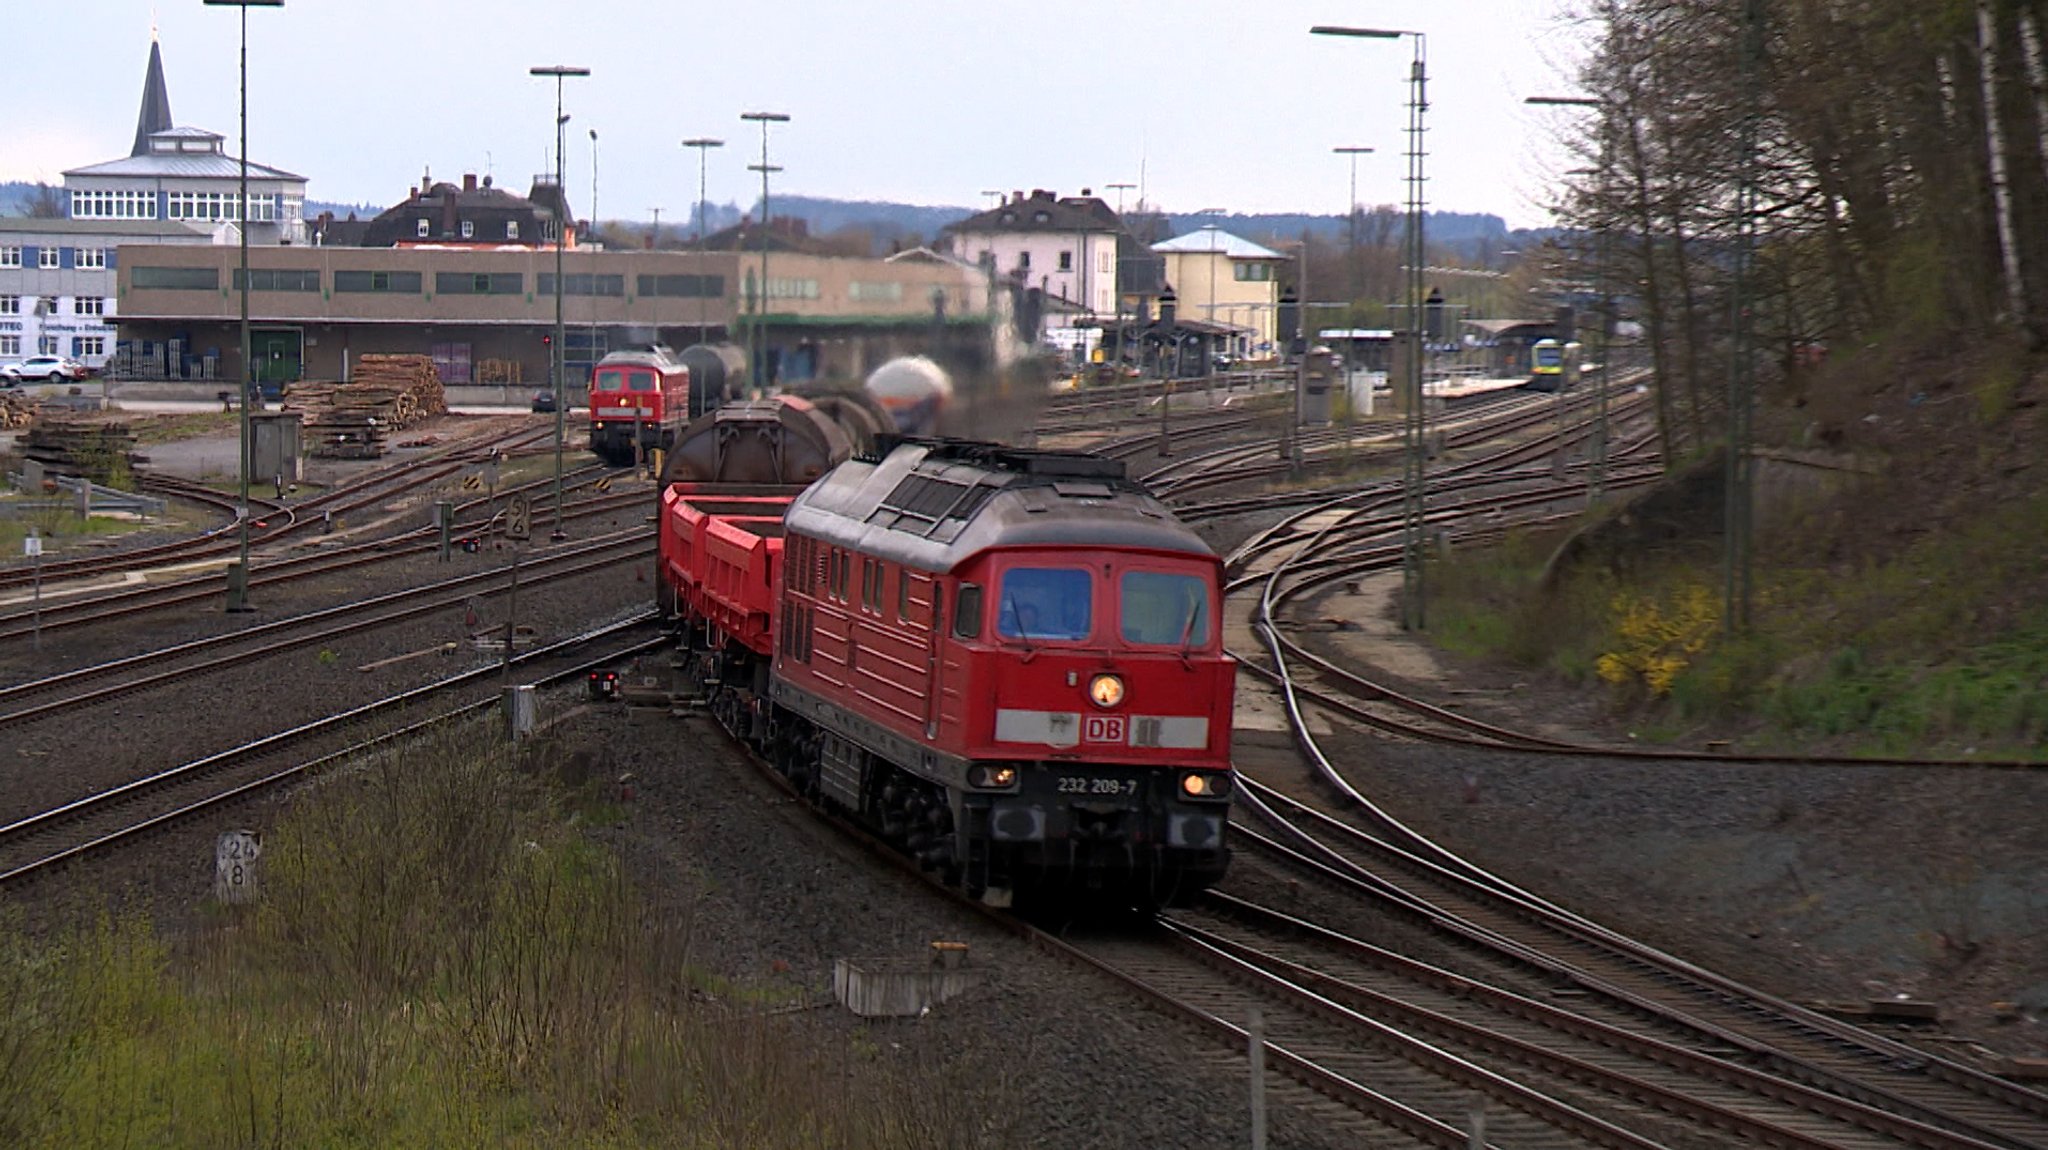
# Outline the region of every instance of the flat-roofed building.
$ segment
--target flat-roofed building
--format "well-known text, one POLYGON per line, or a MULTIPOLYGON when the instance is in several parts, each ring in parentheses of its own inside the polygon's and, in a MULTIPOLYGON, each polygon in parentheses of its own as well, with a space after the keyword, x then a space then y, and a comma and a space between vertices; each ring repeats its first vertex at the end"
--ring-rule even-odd
MULTIPOLYGON (((416 244, 403 247, 268 247, 249 251, 252 344, 262 382, 346 378, 355 359, 369 353, 432 354, 446 383, 546 383, 555 313, 555 251, 550 247, 416 244)), ((764 325, 771 378, 787 384, 820 377, 854 379, 896 354, 936 351, 970 367, 988 356, 988 287, 979 271, 950 261, 900 260, 783 254, 771 265, 764 325)), ((751 253, 585 249, 564 251, 562 285, 571 387, 606 348, 651 343, 678 345, 735 337, 752 319, 736 305, 756 266, 751 253)), ((178 340, 199 355, 216 357, 223 378, 235 378, 239 348, 239 252, 225 247, 124 246, 118 274, 121 340, 147 344, 178 340)))

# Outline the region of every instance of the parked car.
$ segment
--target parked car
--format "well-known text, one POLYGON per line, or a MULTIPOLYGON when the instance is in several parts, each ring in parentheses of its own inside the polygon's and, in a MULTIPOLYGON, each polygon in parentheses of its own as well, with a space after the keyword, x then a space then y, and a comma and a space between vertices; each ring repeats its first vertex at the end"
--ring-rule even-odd
POLYGON ((536 391, 532 399, 531 408, 534 413, 553 413, 556 409, 556 403, 554 393, 549 390, 536 391))
POLYGON ((36 355, 16 363, 0 366, 0 375, 15 383, 42 380, 54 383, 91 378, 96 373, 77 360, 57 355, 36 355))

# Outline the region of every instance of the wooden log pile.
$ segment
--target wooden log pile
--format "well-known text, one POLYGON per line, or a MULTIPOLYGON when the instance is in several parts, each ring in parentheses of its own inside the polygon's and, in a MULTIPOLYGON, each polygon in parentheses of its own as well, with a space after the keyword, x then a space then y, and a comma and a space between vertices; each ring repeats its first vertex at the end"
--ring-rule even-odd
POLYGON ((28 426, 36 414, 37 404, 30 395, 17 391, 0 391, 0 429, 10 429, 28 426))
POLYGON ((425 355, 369 355, 360 356, 353 380, 346 382, 300 382, 287 387, 284 406, 304 413, 302 427, 308 455, 329 458, 376 458, 389 449, 389 435, 447 411, 444 388, 431 358, 425 355))
POLYGON ((85 477, 99 483, 107 483, 143 459, 135 453, 137 436, 126 423, 105 421, 76 421, 41 417, 33 422, 20 442, 20 452, 24 457, 41 463, 47 473, 85 477))

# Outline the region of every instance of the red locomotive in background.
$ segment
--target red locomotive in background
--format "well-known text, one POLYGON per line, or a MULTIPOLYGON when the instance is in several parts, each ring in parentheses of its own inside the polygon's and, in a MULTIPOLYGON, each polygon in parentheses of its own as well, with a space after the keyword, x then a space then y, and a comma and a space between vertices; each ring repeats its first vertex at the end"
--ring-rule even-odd
POLYGON ((745 368, 743 355, 731 345, 694 345, 678 355, 661 345, 615 351, 604 356, 592 371, 589 392, 592 452, 619 467, 636 463, 646 452, 670 450, 681 430, 693 420, 720 405, 745 368))
POLYGON ((713 711, 815 802, 841 810, 983 900, 1004 905, 1015 895, 1075 893, 1148 906, 1187 897, 1225 872, 1235 662, 1221 649, 1221 560, 1111 460, 953 440, 886 440, 873 456, 845 460, 844 440, 805 401, 787 398, 725 407, 693 426, 666 479, 660 538, 662 581, 713 711))

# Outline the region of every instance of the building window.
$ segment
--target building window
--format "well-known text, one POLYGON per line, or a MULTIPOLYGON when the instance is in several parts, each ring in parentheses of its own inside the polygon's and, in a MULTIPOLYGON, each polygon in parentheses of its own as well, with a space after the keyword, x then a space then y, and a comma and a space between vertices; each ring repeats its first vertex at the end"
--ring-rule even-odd
POLYGON ((134 267, 132 274, 132 286, 137 289, 174 290, 219 290, 219 269, 208 267, 145 267, 134 267))
POLYGON ((22 268, 23 250, 20 246, 0 246, 0 268, 22 268))
POLYGON ((38 268, 42 270, 56 269, 60 267, 60 252, 58 248, 45 246, 38 251, 38 268))
POLYGON ((415 271, 336 270, 333 274, 335 292, 393 293, 398 294, 419 294, 422 289, 422 273, 415 271))
POLYGON ((1029 270, 1031 266, 1031 253, 1027 250, 1019 253, 1017 267, 1024 270, 1029 270))
POLYGON ((431 231, 431 225, 428 219, 422 218, 416 221, 416 236, 419 238, 429 238, 431 231))
POLYGON ((21 315, 21 297, 17 295, 0 295, 0 315, 21 315))
MULTIPOLYGON (((638 294, 643 297, 722 298, 724 294, 723 277, 688 274, 671 275, 641 275, 637 277, 638 294)), ((543 294, 552 294, 551 279, 543 275, 543 294)))
POLYGON ((1238 263, 1233 265, 1234 277, 1238 282, 1269 282, 1272 278, 1272 265, 1264 263, 1238 263))
MULTIPOLYGON (((586 273, 572 273, 563 277, 562 295, 613 297, 624 297, 624 275, 594 275, 586 273)), ((555 278, 552 273, 541 273, 537 278, 537 294, 551 297, 555 292, 555 278)), ((650 277, 640 277, 643 282, 650 277)))
POLYGON ((900 302, 903 297, 903 284, 899 282, 888 282, 884 283, 853 281, 848 284, 848 298, 852 301, 900 302))
POLYGON ((51 335, 40 335, 38 339, 38 354, 45 355, 55 355, 59 353, 59 342, 58 337, 51 335))
POLYGON ((151 191, 137 189, 103 190, 74 190, 71 194, 71 214, 73 218, 90 219, 154 219, 156 215, 156 197, 151 191))
POLYGON ((103 248, 80 248, 75 251, 74 266, 80 270, 103 269, 107 268, 107 250, 103 248))
POLYGON ((39 297, 37 305, 37 314, 44 316, 53 316, 58 314, 59 310, 57 296, 39 297))
POLYGON ((474 238, 475 225, 473 221, 469 220, 463 220, 460 224, 460 233, 462 238, 466 240, 474 238))
POLYGON ((17 335, 0 335, 0 356, 19 356, 21 352, 21 337, 17 335))
POLYGON ((101 297, 80 296, 75 298, 74 303, 75 314, 82 316, 105 316, 105 299, 101 297))
MULTIPOLYGON (((316 269, 266 269, 256 268, 249 271, 249 286, 251 291, 293 292, 316 292, 320 290, 320 272, 316 269)), ((242 271, 238 268, 233 270, 232 285, 238 291, 243 283, 242 271)))
POLYGON ((75 336, 72 340, 71 355, 75 358, 105 356, 105 336, 75 336))
POLYGON ((519 223, 516 220, 512 221, 508 221, 506 225, 506 235, 507 239, 515 240, 519 238, 519 223))
POLYGON ((436 274, 435 290, 438 294, 449 295, 473 294, 482 295, 519 295, 524 289, 522 273, 491 273, 441 272, 436 274))
POLYGON ((1073 260, 1071 251, 1064 250, 1058 253, 1058 270, 1062 272, 1069 272, 1073 270, 1073 260))

